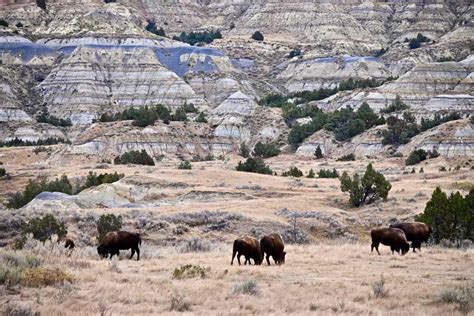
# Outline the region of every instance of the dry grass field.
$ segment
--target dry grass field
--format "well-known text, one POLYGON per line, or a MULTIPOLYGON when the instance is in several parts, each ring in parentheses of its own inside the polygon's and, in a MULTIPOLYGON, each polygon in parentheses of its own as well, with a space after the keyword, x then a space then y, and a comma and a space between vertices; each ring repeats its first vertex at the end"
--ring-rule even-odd
POLYGON ((362 172, 369 161, 393 184, 388 199, 359 209, 347 207, 347 194, 341 193, 338 179, 315 179, 268 176, 234 171, 239 157, 195 163, 192 170, 177 170, 178 160, 165 160, 152 167, 103 165, 86 157, 71 159, 58 158, 45 152, 35 155, 30 148, 8 148, 0 150, 0 160, 11 176, 11 180, 0 180, 0 199, 23 189, 28 180, 44 174, 51 179, 65 174, 74 181, 86 176, 90 170, 98 173, 118 171, 126 176, 117 184, 103 185, 78 196, 99 202, 73 209, 55 205, 0 211, 2 222, 7 223, 14 219, 52 212, 66 222, 70 236, 76 240, 77 247, 70 257, 61 246, 28 242, 27 247, 19 251, 0 249, 0 278, 9 278, 16 281, 0 285, 0 311, 9 315, 88 315, 113 315, 182 313, 216 315, 263 314, 298 314, 455 315, 465 313, 473 314, 474 249, 462 250, 423 246, 421 253, 409 253, 405 256, 391 255, 388 247, 381 246, 381 256, 370 252, 369 231, 374 227, 387 225, 392 219, 413 220, 413 216, 422 212, 434 189, 439 186, 445 191, 460 190, 465 195, 474 178, 469 159, 446 160, 440 157, 414 166, 416 172, 411 174, 412 166, 404 167, 403 158, 376 158, 337 163, 334 159, 315 161, 285 155, 265 160, 278 174, 294 165, 304 171, 335 168, 339 171, 362 172), (282 266, 230 266, 232 242, 237 236, 248 235, 260 237, 265 233, 273 231, 291 236, 295 228, 303 237, 304 244, 286 243, 286 264, 282 266), (105 213, 124 215, 124 229, 141 233, 144 239, 141 261, 129 261, 124 250, 120 260, 100 260, 95 250, 96 234, 93 218, 105 213), (133 206, 107 207, 101 202, 104 197, 120 197, 133 206), (200 266, 191 268, 197 275, 173 277, 174 270, 188 264, 200 266), (206 246, 183 251, 183 245, 194 238, 206 246), (198 224, 183 224, 182 221, 203 221, 198 224), (439 172, 441 166, 447 167, 448 172, 439 172))
POLYGON ((69 258, 63 250, 56 247, 37 245, 32 249, 14 253, 1 251, 0 255, 4 257, 8 254, 16 256, 34 255, 44 261, 43 266, 57 268, 70 274, 72 281, 45 287, 23 287, 19 290, 2 287, 1 304, 3 308, 30 309, 46 315, 116 315, 182 313, 222 315, 257 314, 316 314, 437 315, 454 315, 461 314, 459 303, 448 304, 442 299, 446 292, 459 292, 459 287, 466 287, 473 293, 474 255, 473 250, 463 251, 432 247, 423 249, 421 254, 391 255, 388 248, 383 248, 381 256, 370 252, 369 244, 341 244, 327 242, 303 246, 287 245, 287 263, 281 266, 246 266, 230 265, 231 250, 228 244, 210 252, 177 253, 174 249, 143 245, 143 260, 136 262, 124 257, 119 261, 99 260, 91 248, 77 250, 69 258), (200 274, 181 279, 173 277, 174 269, 187 264, 199 265, 205 269, 204 277, 200 274), (385 284, 380 284, 382 277, 385 284))

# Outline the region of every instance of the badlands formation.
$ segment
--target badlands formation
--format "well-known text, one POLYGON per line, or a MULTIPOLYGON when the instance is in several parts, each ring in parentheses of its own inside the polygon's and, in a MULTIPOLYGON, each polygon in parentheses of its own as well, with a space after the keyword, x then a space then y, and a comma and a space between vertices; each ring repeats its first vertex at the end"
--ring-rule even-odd
POLYGON ((370 253, 370 229, 399 221, 411 221, 422 212, 436 187, 466 195, 473 186, 474 172, 474 7, 470 1, 437 1, 195 0, 119 0, 109 3, 99 0, 46 0, 44 9, 31 0, 0 0, 0 166, 8 175, 0 178, 0 246, 7 248, 17 240, 23 223, 35 216, 52 213, 66 224, 78 247, 71 256, 55 244, 40 245, 30 239, 23 250, 14 252, 0 247, 0 277, 15 256, 37 256, 47 268, 63 269, 72 275, 72 283, 37 288, 0 284, 0 313, 59 315, 159 314, 186 312, 197 314, 363 314, 456 315, 464 312, 457 305, 441 303, 438 293, 467 284, 472 295, 474 257, 472 248, 464 251, 424 245, 421 253, 390 257, 387 247, 381 247, 382 257, 370 253), (335 131, 319 129, 296 144, 289 141, 296 126, 313 123, 311 116, 289 119, 285 108, 265 106, 263 100, 272 93, 288 97, 288 103, 298 109, 319 109, 328 115, 348 107, 357 111, 365 101, 377 115, 403 117, 403 113, 382 113, 396 100, 401 100, 416 122, 457 113, 456 119, 425 129, 402 144, 383 144, 389 124, 377 125, 342 141, 335 131), (297 166, 306 176, 311 169, 317 173, 321 168, 362 174, 369 162, 393 184, 388 199, 358 208, 350 207, 337 179, 281 177, 283 172, 297 166), (130 261, 122 255, 120 261, 101 261, 96 253, 98 217, 108 213, 123 216, 123 229, 142 233, 143 241, 141 262, 130 261), (244 235, 258 237, 278 231, 287 243, 287 263, 280 267, 230 267, 232 241, 244 235), (18 210, 5 207, 7 200, 41 175, 51 180, 66 175, 73 185, 83 185, 89 172, 125 174, 120 181, 92 187, 73 195, 44 191, 18 210), (101 118, 136 108, 152 107, 162 104, 172 113, 193 105, 185 121, 159 119, 143 128, 131 120, 107 121, 101 118), (265 175, 236 171, 242 143, 252 150, 258 142, 274 144, 281 154, 264 160, 276 175, 265 175), (338 91, 328 97, 301 101, 298 96, 319 89, 335 89, 348 80, 373 79, 375 86, 338 91), (145 150, 154 160, 156 166, 116 165, 113 158, 132 150, 145 150), (210 31, 219 30, 223 38, 193 46, 172 38, 182 33, 210 31), (171 277, 175 268, 188 263, 206 267, 206 277, 182 280, 171 277), (416 149, 436 150, 441 156, 407 167, 404 160, 416 149), (2 146, 15 141, 38 142, 59 139, 59 144, 40 146, 2 146), (162 37, 146 30, 150 20, 167 33, 162 37), (50 117, 71 121, 68 127, 43 118, 45 113, 50 117), (191 160, 192 170, 177 170, 183 160, 191 160), (428 38, 412 49, 410 42, 419 36, 428 38), (258 30, 265 36, 262 42, 250 38, 258 30), (355 154, 355 161, 339 161, 340 156, 355 154), (381 281, 389 291, 374 295, 381 281), (316 160, 314 154, 319 145, 325 157, 316 160), (242 283, 250 288, 249 292, 239 292, 242 283))

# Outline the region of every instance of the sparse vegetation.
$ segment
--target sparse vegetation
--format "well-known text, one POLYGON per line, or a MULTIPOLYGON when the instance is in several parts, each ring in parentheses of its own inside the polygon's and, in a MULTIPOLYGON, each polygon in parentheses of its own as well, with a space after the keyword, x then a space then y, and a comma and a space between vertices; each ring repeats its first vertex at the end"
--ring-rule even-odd
POLYGON ((463 313, 468 314, 474 310, 474 283, 466 283, 462 285, 455 288, 447 289, 442 290, 439 296, 439 301, 449 304, 455 304, 457 309, 463 313))
POLYGON ((241 143, 240 146, 239 151, 239 155, 245 158, 248 158, 250 155, 250 150, 246 144, 245 143, 241 143))
POLYGON ((303 172, 301 170, 296 167, 291 167, 288 171, 284 171, 282 174, 283 177, 301 177, 303 176, 303 172))
POLYGON ((204 113, 205 112, 200 112, 195 119, 195 122, 202 123, 207 123, 208 121, 204 113))
POLYGON ((379 199, 386 199, 391 188, 390 182, 386 180, 382 173, 375 171, 371 163, 367 167, 362 179, 356 172, 352 178, 345 171, 340 178, 342 192, 349 192, 350 196, 350 200, 349 201, 351 206, 360 207, 366 204, 370 204, 379 199))
POLYGON ((353 153, 349 153, 351 154, 344 155, 336 159, 336 161, 355 161, 356 159, 355 155, 353 153))
POLYGON ((252 280, 248 280, 234 286, 233 291, 236 294, 241 294, 252 295, 254 296, 259 295, 259 289, 257 284, 256 281, 252 280))
POLYGON ((419 32, 416 38, 412 38, 409 42, 409 48, 411 49, 415 49, 420 47, 421 45, 421 43, 428 42, 431 40, 429 38, 425 36, 420 33, 419 32))
POLYGON ((255 157, 268 158, 272 157, 277 156, 281 153, 278 147, 271 143, 267 143, 257 142, 257 143, 254 148, 253 152, 253 156, 255 157))
POLYGON ((102 214, 99 218, 96 223, 97 229, 99 235, 98 237, 99 241, 102 241, 105 236, 108 232, 121 230, 123 221, 121 215, 117 216, 113 214, 102 214))
POLYGON ((185 312, 190 310, 191 304, 186 298, 184 295, 177 292, 175 292, 171 298, 171 302, 170 311, 185 312))
POLYGON ((251 172, 271 175, 273 172, 268 165, 266 165, 263 159, 259 157, 249 157, 243 164, 240 160, 236 168, 237 171, 251 172))
POLYGON ((390 113, 403 111, 409 109, 409 106, 404 103, 401 99, 399 95, 396 95, 396 97, 394 101, 388 106, 387 106, 379 112, 387 114, 390 113))
POLYGON ((0 168, 0 177, 4 177, 6 174, 6 170, 4 168, 0 168))
POLYGON ((464 198, 460 192, 453 193, 448 197, 446 193, 441 190, 438 186, 433 193, 431 198, 427 203, 423 213, 417 216, 416 220, 431 225, 433 232, 432 237, 435 243, 440 243, 441 240, 446 239, 458 243, 465 239, 474 240, 474 188, 464 198))
POLYGON ((165 123, 169 123, 173 118, 169 109, 163 105, 159 104, 151 107, 146 106, 138 108, 134 108, 132 107, 123 111, 123 112, 112 115, 106 114, 102 114, 98 121, 103 122, 109 122, 127 120, 133 120, 132 125, 140 127, 145 127, 153 124, 159 119, 165 123))
POLYGON ((95 172, 92 171, 91 170, 87 176, 85 184, 79 187, 75 192, 79 192, 91 187, 99 186, 99 185, 107 183, 112 183, 118 181, 124 177, 124 174, 118 174, 117 172, 111 173, 106 173, 97 175, 95 172))
POLYGON ((302 54, 301 50, 298 48, 294 48, 296 49, 293 49, 289 52, 288 57, 289 58, 298 57, 296 56, 301 56, 302 54))
POLYGON ((47 191, 50 192, 60 192, 68 194, 73 194, 73 189, 72 185, 66 175, 64 175, 60 178, 52 181, 48 181, 45 177, 41 177, 37 180, 29 180, 29 181, 24 191, 16 193, 8 199, 7 207, 17 209, 22 207, 28 203, 36 197, 39 193, 47 191))
POLYGON ((51 240, 52 235, 56 235, 60 237, 66 236, 67 230, 64 224, 56 219, 53 214, 47 214, 42 217, 35 217, 31 218, 28 222, 23 225, 22 230, 22 235, 25 236, 31 233, 33 238, 44 243, 48 240, 51 240))
POLYGON ((313 169, 310 169, 308 173, 307 178, 315 178, 315 173, 313 169))
POLYGON ((190 170, 192 169, 192 165, 190 161, 186 160, 183 161, 182 160, 178 166, 178 169, 183 170, 190 170))
POLYGON ((333 170, 327 169, 320 169, 318 173, 318 177, 321 178, 337 178, 340 176, 335 168, 333 170))
POLYGON ((212 243, 206 240, 204 240, 196 237, 182 243, 178 248, 179 252, 185 253, 192 252, 207 252, 211 251, 212 247, 212 243))
POLYGON ((385 288, 385 280, 383 276, 384 275, 381 275, 380 280, 373 283, 372 287, 375 298, 383 298, 388 296, 388 292, 385 288))
POLYGON ((0 19, 0 26, 4 27, 8 27, 9 25, 9 23, 3 19, 0 19))
POLYGON ((137 151, 133 150, 123 154, 120 156, 115 157, 114 162, 116 164, 128 164, 147 165, 154 166, 155 164, 152 157, 148 155, 148 154, 145 150, 137 151))
POLYGON ((25 141, 21 139, 17 138, 7 141, 0 141, 0 148, 3 147, 10 147, 31 146, 38 146, 53 145, 57 144, 62 143, 70 144, 70 142, 66 140, 58 138, 49 137, 49 138, 44 139, 40 139, 36 141, 25 141))
POLYGON ((188 264, 186 265, 182 265, 178 268, 175 268, 173 272, 173 278, 178 279, 193 278, 197 277, 204 278, 206 277, 206 275, 210 270, 209 268, 205 268, 201 266, 192 264, 188 264))
POLYGON ((61 127, 67 127, 72 126, 70 119, 64 119, 60 118, 50 115, 46 112, 42 112, 37 118, 38 123, 45 123, 61 127))
POLYGON ((22 274, 22 281, 26 286, 33 287, 38 287, 49 286, 57 284, 62 284, 65 282, 73 282, 74 280, 72 275, 58 268, 35 267, 26 269, 22 274))
POLYGON ((318 145, 315 151, 314 155, 316 159, 322 159, 324 156, 321 149, 320 145, 318 145))
POLYGON ((148 20, 147 23, 148 23, 145 28, 145 30, 159 36, 166 37, 165 30, 161 27, 158 29, 154 20, 148 20))
POLYGON ((222 39, 222 35, 219 30, 215 31, 211 30, 212 31, 196 32, 191 32, 189 33, 183 32, 178 36, 173 36, 173 40, 175 40, 187 43, 194 46, 198 43, 204 43, 208 44, 212 43, 215 39, 222 39))

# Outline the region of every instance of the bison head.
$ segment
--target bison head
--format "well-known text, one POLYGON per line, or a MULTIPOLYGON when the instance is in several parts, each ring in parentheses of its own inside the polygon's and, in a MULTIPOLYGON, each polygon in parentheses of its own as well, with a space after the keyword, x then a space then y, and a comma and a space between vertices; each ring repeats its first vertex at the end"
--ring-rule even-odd
POLYGON ((283 251, 279 259, 279 264, 283 264, 285 263, 285 259, 286 253, 287 252, 283 251))
POLYGON ((409 243, 406 243, 401 246, 402 255, 405 255, 409 250, 409 243))
POLYGON ((97 251, 99 255, 103 258, 106 258, 108 254, 108 251, 106 247, 102 245, 101 245, 97 247, 97 251))

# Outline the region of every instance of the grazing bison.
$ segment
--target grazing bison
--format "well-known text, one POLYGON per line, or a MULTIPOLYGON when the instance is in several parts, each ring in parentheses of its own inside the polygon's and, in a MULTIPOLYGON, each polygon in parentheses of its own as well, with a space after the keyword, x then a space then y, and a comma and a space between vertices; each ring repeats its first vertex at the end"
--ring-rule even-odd
POLYGON ((119 256, 119 250, 131 249, 131 253, 130 260, 134 255, 136 251, 137 254, 137 261, 139 260, 140 256, 139 244, 141 246, 141 238, 140 234, 136 233, 132 233, 124 231, 118 231, 116 232, 111 232, 107 233, 100 244, 97 248, 98 253, 102 258, 106 258, 110 254, 111 260, 114 255, 119 256))
POLYGON ((231 265, 233 265, 233 261, 237 253, 237 258, 239 265, 241 264, 240 259, 242 255, 246 258, 244 264, 251 263, 250 259, 253 259, 255 265, 260 265, 263 259, 258 240, 252 237, 247 236, 235 240, 233 246, 233 252, 232 256, 231 265))
POLYGON ((285 257, 286 253, 284 250, 284 244, 281 235, 277 234, 271 234, 263 237, 260 241, 260 247, 262 255, 262 262, 264 257, 266 253, 266 260, 269 266, 270 264, 269 258, 271 255, 276 264, 280 265, 285 263, 285 257))
POLYGON ((397 228, 380 228, 371 230, 372 243, 371 246, 371 252, 373 252, 374 247, 379 255, 380 255, 378 248, 380 243, 387 246, 390 246, 393 255, 396 250, 399 254, 401 250, 402 255, 406 254, 409 250, 409 245, 406 239, 405 233, 401 230, 397 228))
POLYGON ((401 223, 393 224, 388 227, 393 228, 397 228, 403 230, 406 236, 407 241, 412 241, 411 247, 413 248, 413 252, 416 252, 415 248, 417 248, 421 251, 421 242, 427 242, 432 232, 432 230, 430 226, 424 223, 420 222, 416 222, 412 223, 401 223))

